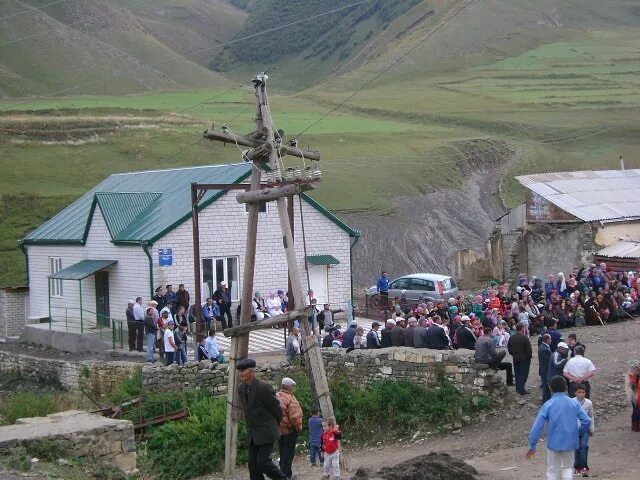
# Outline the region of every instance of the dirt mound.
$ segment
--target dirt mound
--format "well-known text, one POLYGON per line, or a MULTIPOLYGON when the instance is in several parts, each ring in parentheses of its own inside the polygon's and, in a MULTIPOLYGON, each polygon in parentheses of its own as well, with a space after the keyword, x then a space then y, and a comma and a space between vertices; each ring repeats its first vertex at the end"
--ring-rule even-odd
POLYGON ((420 456, 391 467, 383 467, 378 473, 372 473, 368 469, 362 468, 358 469, 352 480, 466 480, 476 480, 477 471, 472 467, 462 461, 454 459, 451 455, 436 453, 429 454, 420 456))

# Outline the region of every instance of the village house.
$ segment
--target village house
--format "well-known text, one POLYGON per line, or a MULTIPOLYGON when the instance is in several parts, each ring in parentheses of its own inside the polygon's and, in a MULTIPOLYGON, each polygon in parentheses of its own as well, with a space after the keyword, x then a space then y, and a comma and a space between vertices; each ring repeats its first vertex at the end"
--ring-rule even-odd
MULTIPOLYGON (((157 286, 184 284, 194 303, 196 287, 201 289, 203 302, 223 279, 229 285, 233 302, 239 302, 243 275, 247 221, 246 206, 235 201, 235 192, 207 191, 200 203, 200 249, 202 278, 194 286, 192 232, 190 191, 192 183, 243 183, 251 173, 252 164, 240 164, 207 166, 113 174, 20 241, 27 255, 30 321, 49 318, 56 322, 67 322, 109 326, 110 319, 124 320, 127 301, 140 296, 149 300, 157 286)), ((305 193, 294 200, 294 231, 295 245, 304 288, 308 288, 304 266, 308 265, 308 277, 319 303, 327 302, 338 308, 345 308, 352 295, 351 272, 351 251, 360 234, 305 193), (304 247, 300 207, 304 215, 306 262, 304 247)), ((287 289, 287 266, 276 204, 264 204, 259 215, 254 287, 266 296, 270 290, 287 289)))
POLYGON ((640 169, 583 171, 536 174, 515 177, 526 190, 526 200, 524 204, 510 211, 497 221, 497 228, 491 238, 488 257, 493 276, 514 282, 520 272, 544 278, 548 273, 571 272, 574 266, 623 255, 635 256, 637 261, 638 251, 633 251, 633 242, 640 242, 640 169))

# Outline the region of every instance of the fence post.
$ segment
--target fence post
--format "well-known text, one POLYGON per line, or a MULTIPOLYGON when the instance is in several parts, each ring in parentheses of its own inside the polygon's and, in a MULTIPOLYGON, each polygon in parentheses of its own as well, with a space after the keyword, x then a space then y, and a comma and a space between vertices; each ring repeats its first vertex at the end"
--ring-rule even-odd
POLYGON ((366 292, 365 294, 365 315, 368 319, 369 317, 369 296, 366 292))
POLYGON ((112 347, 114 351, 116 348, 116 327, 115 322, 112 322, 112 347))
POLYGON ((123 349, 123 322, 121 321, 119 322, 120 338, 120 348, 123 349))
POLYGON ((65 307, 65 328, 68 333, 68 307, 65 307))

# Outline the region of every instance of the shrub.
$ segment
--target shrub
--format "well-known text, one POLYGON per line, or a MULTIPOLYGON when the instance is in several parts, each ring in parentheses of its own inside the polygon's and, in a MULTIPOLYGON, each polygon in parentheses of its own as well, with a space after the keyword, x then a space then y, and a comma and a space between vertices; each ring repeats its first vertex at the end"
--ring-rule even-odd
POLYGON ((144 392, 142 384, 142 368, 138 367, 134 371, 131 376, 115 388, 113 392, 108 396, 108 400, 114 404, 119 404, 130 398, 143 394, 144 392))
POLYGON ((37 394, 30 392, 16 392, 9 396, 4 398, 0 405, 0 416, 4 425, 14 424, 16 420, 20 418, 37 417, 45 416, 51 413, 55 413, 64 410, 69 407, 68 400, 63 396, 48 394, 37 394))
POLYGON ((29 444, 26 448, 27 453, 29 456, 37 458, 44 461, 55 462, 58 458, 62 458, 65 456, 66 446, 62 441, 46 440, 40 440, 29 444))
MULTIPOLYGON (((224 461, 226 398, 213 398, 206 395, 197 395, 192 397, 189 405, 190 415, 184 422, 170 422, 152 430, 143 454, 144 458, 143 463, 158 480, 170 479, 180 480, 202 475, 222 469, 224 461)), ((246 453, 242 439, 238 446, 238 463, 246 463, 246 453)), ((243 439, 246 434, 246 429, 242 423, 238 438, 243 439)))

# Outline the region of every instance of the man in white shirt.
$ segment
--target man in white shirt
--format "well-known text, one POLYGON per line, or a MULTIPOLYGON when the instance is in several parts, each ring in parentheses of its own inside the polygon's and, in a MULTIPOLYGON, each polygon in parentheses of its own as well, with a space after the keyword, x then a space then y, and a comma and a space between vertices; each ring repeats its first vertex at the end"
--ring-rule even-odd
POLYGON ((142 352, 143 350, 144 328, 145 311, 142 305, 142 297, 137 297, 135 302, 133 306, 133 314, 135 322, 133 324, 135 329, 136 347, 137 351, 142 352))
POLYGON ((163 336, 164 348, 165 352, 166 364, 168 366, 172 364, 175 359, 175 355, 177 348, 175 343, 174 336, 175 323, 172 319, 168 321, 168 324, 163 336))
POLYGON ((569 397, 575 397, 575 390, 577 386, 581 384, 584 385, 586 392, 586 397, 589 398, 590 394, 590 384, 589 379, 596 373, 596 368, 591 360, 584 358, 584 346, 575 346, 575 356, 567 361, 562 373, 569 383, 569 397))
POLYGON ((222 351, 219 347, 215 339, 215 330, 211 329, 208 332, 208 336, 205 342, 205 351, 209 359, 213 362, 224 363, 224 358, 222 354, 222 351))

